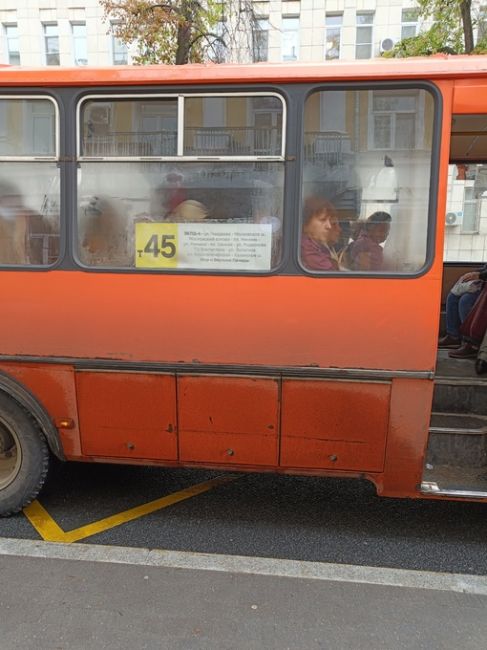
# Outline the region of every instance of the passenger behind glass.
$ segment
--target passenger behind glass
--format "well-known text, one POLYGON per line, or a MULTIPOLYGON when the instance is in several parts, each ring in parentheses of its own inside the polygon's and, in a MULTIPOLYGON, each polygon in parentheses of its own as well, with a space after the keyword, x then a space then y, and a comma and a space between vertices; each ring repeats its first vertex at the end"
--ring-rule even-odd
POLYGON ((183 184, 184 177, 181 173, 175 171, 167 173, 164 182, 155 187, 151 193, 149 209, 149 216, 153 221, 167 220, 171 220, 169 215, 173 214, 178 205, 185 201, 187 197, 183 184))
POLYGON ((301 260, 305 267, 311 270, 326 271, 339 271, 339 261, 335 246, 339 240, 341 231, 338 221, 336 208, 328 201, 318 197, 312 197, 307 199, 304 206, 303 227, 301 242, 301 260))
POLYGON ((174 171, 167 174, 164 181, 152 189, 150 195, 148 212, 144 212, 136 215, 135 222, 151 222, 172 221, 172 216, 177 207, 187 199, 186 190, 182 187, 184 175, 174 171))
POLYGON ((38 212, 32 210, 25 205, 23 196, 15 185, 8 181, 0 181, 0 264, 15 264, 19 265, 32 264, 40 265, 49 263, 54 260, 49 256, 50 246, 49 237, 53 234, 57 244, 58 236, 53 225, 38 212))
POLYGON ((192 200, 185 200, 177 205, 171 213, 167 217, 167 221, 176 222, 186 222, 190 223, 203 221, 208 216, 208 210, 202 203, 192 200))
POLYGON ((79 240, 81 244, 79 248, 80 261, 90 266, 111 266, 120 267, 129 266, 132 262, 128 249, 128 224, 125 210, 119 203, 110 198, 93 196, 88 203, 80 209, 79 230, 79 240))
POLYGON ((349 244, 344 254, 343 261, 347 268, 354 271, 380 271, 383 267, 383 247, 380 245, 385 242, 390 232, 391 215, 386 212, 378 211, 369 216, 367 220, 360 226, 358 221, 357 226, 361 230, 354 232, 355 240, 349 244))

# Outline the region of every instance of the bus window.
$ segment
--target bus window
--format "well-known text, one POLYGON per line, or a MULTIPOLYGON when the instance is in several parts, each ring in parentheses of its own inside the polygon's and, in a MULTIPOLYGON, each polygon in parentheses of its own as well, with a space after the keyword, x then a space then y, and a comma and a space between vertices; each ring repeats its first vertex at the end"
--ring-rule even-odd
POLYGON ((107 157, 171 156, 176 155, 177 147, 176 135, 177 131, 177 98, 147 98, 138 100, 126 99, 100 99, 87 99, 82 106, 80 153, 84 156, 107 157))
MULTIPOLYGON (((281 257, 284 174, 282 126, 283 120, 283 100, 273 96, 179 97, 184 104, 183 139, 173 130, 172 135, 177 151, 165 152, 156 144, 161 141, 161 126, 141 135, 138 121, 131 132, 123 131, 124 141, 131 143, 131 148, 123 147, 115 123, 126 110, 131 116, 139 115, 150 102, 147 98, 108 101, 104 99, 85 101, 81 106, 81 133, 78 187, 78 221, 77 256, 82 264, 93 267, 174 270, 245 272, 269 272, 279 264, 281 257), (88 125, 94 113, 103 124, 104 135, 88 135, 88 125), (94 151, 100 152, 101 142, 112 143, 104 145, 103 155, 95 156, 94 151), (150 160, 140 153, 151 150, 150 160), (266 126, 268 119, 275 125, 272 129, 266 126), (98 144, 92 149, 90 142, 98 144)), ((157 106, 163 106, 165 100, 158 100, 157 106)), ((174 129, 177 122, 174 112, 174 129)))
POLYGON ((426 259, 433 128, 433 98, 427 90, 414 88, 384 89, 378 90, 335 90, 315 92, 307 98, 305 111, 302 234, 301 239, 301 262, 308 271, 340 271, 398 273, 416 273, 424 266, 426 259), (321 210, 323 224, 320 230, 316 216, 312 213, 321 210))
POLYGON ((0 97, 0 265, 49 265, 55 262, 58 256, 59 244, 59 171, 57 163, 57 108, 51 99, 32 97, 26 98, 0 97))
POLYGON ((219 155, 281 156, 283 109, 282 100, 275 96, 238 96, 232 97, 218 96, 206 97, 189 97, 185 99, 184 153, 189 156, 198 155, 212 156, 219 155))

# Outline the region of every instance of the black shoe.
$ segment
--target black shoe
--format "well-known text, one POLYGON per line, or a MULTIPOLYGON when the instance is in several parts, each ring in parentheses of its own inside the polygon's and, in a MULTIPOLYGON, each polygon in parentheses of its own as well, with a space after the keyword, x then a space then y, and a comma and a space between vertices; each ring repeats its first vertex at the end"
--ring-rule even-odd
POLYGON ((438 344, 438 349, 453 349, 461 347, 461 339, 451 336, 447 334, 439 339, 438 344))
POLYGON ((487 372, 487 361, 479 358, 476 360, 475 369, 477 374, 479 375, 486 374, 487 372))
POLYGON ((469 342, 464 342, 459 348, 455 350, 451 350, 448 354, 449 357, 454 358, 463 359, 476 358, 478 353, 478 348, 473 347, 469 342))

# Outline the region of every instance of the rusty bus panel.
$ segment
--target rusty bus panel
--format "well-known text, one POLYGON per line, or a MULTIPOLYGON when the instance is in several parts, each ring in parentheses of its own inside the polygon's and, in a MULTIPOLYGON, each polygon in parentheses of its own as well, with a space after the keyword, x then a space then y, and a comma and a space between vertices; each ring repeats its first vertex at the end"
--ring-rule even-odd
POLYGON ((391 387, 389 383, 375 383, 317 380, 285 380, 283 384, 282 401, 281 466, 293 467, 372 471, 378 472, 383 469, 389 414, 389 406, 391 387))
POLYGON ((178 378, 178 404, 180 457, 181 461, 251 465, 278 466, 278 413, 279 383, 278 379, 220 376, 183 376, 178 378))
POLYGON ((78 397, 82 449, 84 455, 127 458, 139 458, 169 460, 177 460, 177 449, 175 379, 173 375, 154 375, 142 373, 112 372, 89 372, 76 373, 76 385, 78 397))

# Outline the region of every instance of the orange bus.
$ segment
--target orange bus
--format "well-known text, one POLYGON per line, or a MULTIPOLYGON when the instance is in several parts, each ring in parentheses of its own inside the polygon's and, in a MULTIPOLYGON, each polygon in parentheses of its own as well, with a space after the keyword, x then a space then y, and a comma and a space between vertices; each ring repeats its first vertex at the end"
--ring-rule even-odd
POLYGON ((437 57, 421 60, 390 60, 312 65, 207 65, 29 70, 3 67, 0 71, 0 258, 3 307, 0 325, 0 514, 17 512, 40 493, 52 457, 68 461, 107 462, 367 478, 383 496, 487 500, 486 382, 473 371, 474 363, 436 355, 442 298, 465 268, 477 268, 485 252, 469 235, 470 255, 461 256, 460 231, 450 230, 451 249, 444 263, 445 220, 459 219, 458 186, 476 206, 478 236, 487 231, 487 203, 482 188, 487 162, 487 57, 437 57))

